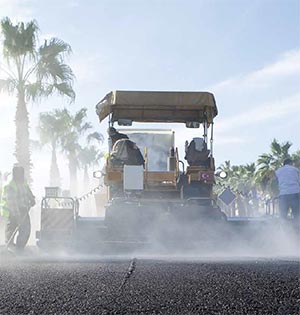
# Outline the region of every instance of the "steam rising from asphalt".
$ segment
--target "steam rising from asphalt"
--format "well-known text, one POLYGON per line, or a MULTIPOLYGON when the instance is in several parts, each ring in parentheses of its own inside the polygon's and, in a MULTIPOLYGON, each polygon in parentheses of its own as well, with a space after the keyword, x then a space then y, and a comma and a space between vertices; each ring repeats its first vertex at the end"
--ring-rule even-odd
POLYGON ((145 250, 142 249, 134 252, 135 256, 142 255, 153 254, 187 258, 189 257, 198 259, 207 258, 260 257, 296 257, 300 260, 300 251, 299 228, 295 228, 291 222, 279 222, 279 220, 270 218, 270 221, 254 222, 250 222, 243 226, 236 226, 227 221, 225 224, 214 224, 210 222, 204 225, 206 237, 194 237, 199 231, 199 225, 193 222, 189 223, 186 229, 182 229, 182 222, 173 222, 167 226, 173 236, 170 242, 165 246, 164 242, 161 242, 161 235, 155 234, 151 237, 153 241, 149 247, 145 250), (183 231, 183 235, 178 231, 183 231))
MULTIPOLYGON (((37 258, 45 259, 64 260, 74 259, 85 260, 98 259, 102 257, 147 257, 152 258, 156 257, 172 259, 172 258, 193 259, 229 259, 239 257, 249 258, 262 257, 295 257, 300 260, 299 228, 297 232, 290 222, 283 223, 275 219, 270 219, 260 223, 254 222, 250 222, 244 226, 235 226, 226 221, 222 224, 214 224, 210 222, 200 225, 194 222, 188 222, 184 228, 182 221, 169 220, 163 229, 157 225, 150 226, 148 231, 145 231, 149 238, 139 240, 137 236, 134 242, 129 242, 116 236, 115 242, 107 243, 96 234, 92 235, 91 243, 95 242, 99 244, 87 250, 86 245, 78 246, 74 249, 62 249, 53 250, 49 253, 45 252, 41 254, 36 248, 30 252, 37 258)), ((4 225, 2 221, 0 229, 1 237, 1 243, 4 244, 4 225)), ((123 221, 124 226, 130 226, 130 222, 123 221)), ((34 237, 32 237, 31 244, 34 245, 34 237)), ((35 208, 34 213, 39 212, 35 208)))
MULTIPOLYGON (((184 222, 183 220, 172 220, 167 216, 161 215, 161 220, 152 224, 150 218, 148 223, 139 227, 147 237, 142 239, 135 233, 135 227, 131 227, 130 217, 122 216, 122 224, 130 229, 131 235, 130 242, 122 236, 114 235, 109 243, 104 242, 108 239, 96 233, 88 232, 88 242, 70 249, 57 249, 50 252, 40 253, 37 249, 33 249, 34 256, 47 259, 69 260, 70 259, 89 260, 101 257, 151 257, 193 259, 227 259, 239 257, 300 257, 299 230, 295 231, 289 223, 283 224, 275 219, 265 220, 261 222, 250 222, 240 225, 228 222, 222 224, 205 221, 200 225, 192 220, 184 222), (96 246, 89 246, 94 242, 96 246)), ((171 146, 171 136, 167 134, 159 134, 160 140, 165 144, 159 148, 151 146, 158 142, 151 138, 146 143, 144 138, 139 139, 138 135, 132 140, 152 148, 154 153, 160 152, 160 155, 155 156, 150 160, 156 165, 152 165, 152 169, 165 169, 167 165, 162 165, 162 161, 166 161, 168 152, 163 150, 171 146)), ((40 198, 37 198, 37 205, 30 212, 32 227, 32 231, 29 245, 35 245, 35 231, 40 229, 40 198)), ((86 217, 95 216, 96 211, 92 210, 91 204, 95 202, 94 195, 86 203, 81 205, 80 215, 86 217)), ((4 244, 4 224, 3 219, 0 223, 0 244, 4 244)), ((156 213, 163 214, 163 205, 157 207, 156 213)), ((79 192, 87 193, 87 186, 79 192)))

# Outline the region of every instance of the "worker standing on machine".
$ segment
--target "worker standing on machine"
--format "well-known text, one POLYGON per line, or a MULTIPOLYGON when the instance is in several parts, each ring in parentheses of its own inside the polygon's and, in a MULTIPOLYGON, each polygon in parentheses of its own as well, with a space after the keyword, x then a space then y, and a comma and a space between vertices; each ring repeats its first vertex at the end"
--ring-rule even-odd
POLYGON ((30 208, 35 205, 35 198, 25 180, 24 171, 23 166, 15 165, 12 171, 12 180, 3 188, 2 201, 2 216, 7 218, 5 234, 6 246, 10 249, 16 248, 18 250, 23 250, 27 243, 30 235, 31 227, 29 213, 30 208), (16 243, 14 245, 14 235, 18 232, 16 243))
POLYGON ((118 140, 123 139, 129 139, 127 135, 119 132, 113 127, 109 127, 107 132, 108 132, 109 137, 111 141, 111 147, 112 149, 114 145, 118 140))
POLYGON ((280 217, 283 219, 287 219, 289 209, 291 209, 294 221, 296 225, 299 229, 299 225, 300 199, 300 171, 296 167, 292 166, 292 159, 286 159, 283 164, 285 164, 275 172, 278 181, 279 189, 279 201, 280 217))

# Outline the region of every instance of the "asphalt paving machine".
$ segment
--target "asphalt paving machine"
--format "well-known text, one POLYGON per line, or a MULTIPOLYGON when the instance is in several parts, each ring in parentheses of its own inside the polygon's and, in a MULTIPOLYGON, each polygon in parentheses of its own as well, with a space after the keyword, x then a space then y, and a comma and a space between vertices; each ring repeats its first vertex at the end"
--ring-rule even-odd
POLYGON ((153 92, 115 91, 106 95, 102 101, 97 104, 97 113, 101 122, 108 116, 108 123, 111 128, 116 123, 121 126, 130 127, 135 123, 152 124, 181 124, 180 130, 185 130, 181 127, 193 128, 197 131, 194 138, 186 140, 184 157, 179 158, 179 150, 175 147, 174 134, 171 130, 151 129, 121 129, 130 139, 119 139, 111 149, 110 156, 107 160, 104 181, 108 188, 108 201, 106 208, 105 222, 112 240, 133 241, 142 241, 146 242, 150 240, 178 242, 198 238, 211 238, 217 234, 216 225, 224 223, 226 216, 217 205, 216 198, 213 192, 215 173, 215 164, 213 154, 213 121, 217 113, 217 108, 213 94, 206 92, 153 92), (131 151, 124 155, 123 144, 133 142, 143 155, 144 161, 136 164, 136 159, 130 160, 131 151))
MULTIPOLYGON (((146 244, 172 244, 176 247, 208 241, 229 240, 234 229, 240 234, 249 224, 260 229, 266 220, 252 220, 248 218, 235 219, 227 218, 217 203, 217 196, 214 192, 215 176, 223 177, 227 175, 216 172, 213 151, 213 133, 214 119, 218 113, 214 95, 208 92, 176 92, 114 91, 106 95, 96 106, 96 112, 100 121, 107 120, 109 129, 116 131, 119 136, 115 139, 112 135, 109 140, 109 153, 104 170, 95 173, 95 177, 101 177, 107 189, 107 196, 104 218, 85 218, 78 215, 78 199, 70 198, 66 200, 56 194, 47 196, 42 200, 41 229, 38 233, 38 245, 43 246, 53 244, 67 244, 84 248, 117 245, 142 246, 146 244), (184 153, 175 146, 175 130, 165 128, 176 124, 177 137, 182 142, 186 141, 184 153), (192 138, 187 139, 186 127, 194 130, 192 138)), ((252 235, 257 235, 256 231, 251 230, 252 235)))
POLYGON ((184 239, 210 237, 216 234, 217 228, 211 228, 212 224, 220 224, 226 221, 226 217, 217 204, 213 189, 215 177, 215 164, 213 154, 213 121, 218 112, 213 94, 206 92, 157 92, 115 91, 106 95, 96 106, 96 112, 101 123, 107 117, 109 128, 118 125, 128 138, 119 140, 110 147, 105 169, 102 173, 107 190, 107 200, 104 219, 98 218, 83 218, 78 215, 78 205, 75 198, 67 199, 60 197, 56 193, 45 196, 42 202, 41 229, 37 234, 39 245, 49 244, 81 242, 85 240, 90 243, 92 238, 96 242, 146 243, 154 240, 177 242, 184 239), (175 144, 175 133, 170 129, 161 128, 162 124, 176 124, 184 134, 184 127, 196 129, 195 137, 186 141, 184 157, 179 157, 179 151, 175 144), (143 158, 138 161, 132 157, 138 153, 143 158), (144 128, 149 124, 155 124, 156 128, 144 128), (135 123, 143 123, 142 128, 136 127, 135 123))

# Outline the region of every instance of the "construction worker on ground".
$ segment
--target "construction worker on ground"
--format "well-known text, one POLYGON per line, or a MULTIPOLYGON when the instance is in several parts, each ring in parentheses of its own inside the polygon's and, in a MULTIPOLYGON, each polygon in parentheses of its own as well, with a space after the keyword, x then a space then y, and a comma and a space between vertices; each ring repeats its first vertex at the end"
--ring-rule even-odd
POLYGON ((35 198, 28 185, 26 182, 24 174, 24 167, 15 164, 12 171, 12 180, 8 184, 4 186, 2 196, 2 216, 6 218, 5 238, 7 247, 11 249, 23 250, 27 243, 30 236, 31 228, 29 213, 30 208, 35 205, 35 198), (18 232, 16 243, 14 243, 14 235, 18 232))
POLYGON ((275 172, 278 181, 279 191, 279 204, 280 216, 283 220, 288 218, 288 213, 289 209, 291 209, 294 221, 297 227, 299 224, 300 200, 300 171, 296 167, 292 166, 292 159, 286 159, 283 164, 285 164, 275 172))

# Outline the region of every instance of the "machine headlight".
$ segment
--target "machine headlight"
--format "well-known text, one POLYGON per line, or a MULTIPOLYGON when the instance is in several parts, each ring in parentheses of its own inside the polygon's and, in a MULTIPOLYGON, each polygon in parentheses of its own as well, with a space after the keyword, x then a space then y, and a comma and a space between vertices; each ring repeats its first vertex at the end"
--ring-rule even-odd
POLYGON ((221 179, 225 179, 227 176, 228 175, 227 172, 223 171, 221 171, 217 174, 221 179))
POLYGON ((100 178, 104 175, 103 174, 99 169, 98 171, 94 171, 93 173, 93 177, 96 178, 100 178))

